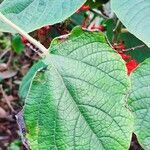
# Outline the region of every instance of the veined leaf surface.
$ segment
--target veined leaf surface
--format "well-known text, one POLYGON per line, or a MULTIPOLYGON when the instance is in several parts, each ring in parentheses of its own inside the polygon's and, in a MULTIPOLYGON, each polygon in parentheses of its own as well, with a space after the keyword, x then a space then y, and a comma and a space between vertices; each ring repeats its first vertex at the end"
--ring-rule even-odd
POLYGON ((119 55, 114 52, 106 43, 103 33, 83 31, 79 28, 75 28, 67 39, 55 39, 50 48, 51 54, 42 60, 47 66, 47 70, 44 72, 38 72, 32 81, 26 100, 23 112, 28 133, 27 136, 32 150, 50 150, 54 149, 63 150, 70 150, 74 149, 81 150, 91 150, 95 149, 100 150, 126 150, 129 148, 133 127, 133 123, 132 116, 126 106, 126 102, 127 94, 130 86, 124 63, 119 55))
MULTIPOLYGON (((86 0, 39 0, 4 0, 0 6, 0 12, 2 13, 9 19, 14 23, 23 29, 27 32, 30 32, 46 25, 52 25, 60 22, 63 21, 73 14, 74 12, 80 8, 80 7, 86 0)), ((0 29, 1 31, 12 32, 16 32, 12 29, 7 25, 1 22, 0 23, 0 29)))
POLYGON ((118 17, 131 33, 135 35, 135 36, 141 40, 149 47, 150 47, 150 11, 150 1, 148 0, 113 0, 111 1, 112 5, 112 8, 118 17))
POLYGON ((145 150, 150 150, 150 58, 148 58, 132 73, 131 77, 132 85, 132 90, 129 99, 129 104, 134 114, 134 124, 135 132, 141 145, 142 145, 145 150))

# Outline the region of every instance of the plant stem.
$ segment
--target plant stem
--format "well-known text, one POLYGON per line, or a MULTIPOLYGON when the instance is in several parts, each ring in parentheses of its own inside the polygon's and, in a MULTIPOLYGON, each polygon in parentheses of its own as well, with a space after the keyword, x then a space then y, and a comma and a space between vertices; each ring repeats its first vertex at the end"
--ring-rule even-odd
POLYGON ((9 100, 8 101, 8 97, 3 89, 3 87, 4 86, 0 85, 0 89, 2 93, 3 97, 4 98, 6 103, 12 112, 15 112, 9 100))
POLYGON ((141 48, 146 47, 144 44, 143 45, 139 45, 131 48, 122 50, 124 52, 132 51, 133 50, 141 48))
POLYGON ((113 30, 113 37, 112 42, 115 43, 117 42, 118 35, 121 31, 122 23, 121 24, 120 20, 117 20, 115 28, 113 30))
POLYGON ((41 54, 42 57, 46 56, 49 52, 48 53, 48 49, 46 49, 43 45, 33 38, 27 33, 23 30, 8 19, 0 12, 0 20, 5 23, 9 25, 11 27, 21 35, 23 36, 30 42, 34 45, 41 51, 42 51, 42 56, 41 54))

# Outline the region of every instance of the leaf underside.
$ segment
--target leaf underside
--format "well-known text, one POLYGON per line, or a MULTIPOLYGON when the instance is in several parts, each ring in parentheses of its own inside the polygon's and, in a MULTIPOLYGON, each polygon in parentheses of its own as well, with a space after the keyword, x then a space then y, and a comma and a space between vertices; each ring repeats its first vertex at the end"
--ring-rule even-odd
MULTIPOLYGON (((46 25, 52 25, 63 21, 73 14, 86 0, 39 0, 4 0, 0 6, 0 12, 2 13, 14 23, 23 29, 27 32, 30 32, 46 25)), ((5 24, 1 22, 0 23, 0 29, 1 31, 10 32, 15 32, 15 31, 5 24)))
POLYGON ((126 150, 129 148, 131 136, 133 131, 132 124, 133 121, 130 113, 126 107, 126 95, 129 89, 129 82, 124 64, 120 57, 108 46, 102 33, 83 31, 79 28, 75 28, 67 39, 55 39, 50 47, 51 55, 42 60, 47 66, 46 72, 37 72, 33 80, 28 93, 23 111, 28 133, 27 136, 32 150, 74 150, 72 149, 81 150, 91 150, 95 149, 100 150, 126 150))
POLYGON ((121 21, 127 28, 128 30, 138 38, 144 42, 149 48, 150 46, 150 10, 150 1, 148 0, 113 0, 111 1, 112 5, 112 8, 118 17, 121 21))
POLYGON ((132 89, 131 93, 129 97, 129 104, 134 114, 134 118, 135 124, 134 123, 135 133, 137 134, 139 142, 143 147, 146 150, 150 150, 150 58, 148 58, 132 73, 131 77, 132 85, 132 89))

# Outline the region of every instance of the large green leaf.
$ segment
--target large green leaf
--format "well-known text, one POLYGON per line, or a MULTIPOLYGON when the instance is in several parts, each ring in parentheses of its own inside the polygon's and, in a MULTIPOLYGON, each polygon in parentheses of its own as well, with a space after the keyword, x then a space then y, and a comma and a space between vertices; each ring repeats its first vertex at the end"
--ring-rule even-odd
MULTIPOLYGON (((3 14, 17 25, 23 29, 27 32, 30 32, 36 29, 46 25, 51 25, 60 22, 64 20, 73 14, 86 0, 40 0, 4 0, 0 6, 0 12, 4 13, 3 14)), ((0 30, 8 32, 16 32, 13 30, 8 26, 7 25, 0 22, 0 30)))
POLYGON ((50 150, 54 149, 63 150, 70 150, 74 149, 81 150, 113 150, 111 149, 120 150, 128 150, 133 129, 133 124, 132 116, 126 106, 126 99, 129 88, 130 82, 129 82, 124 63, 118 54, 117 54, 105 43, 105 39, 102 33, 83 31, 79 28, 76 28, 67 39, 56 39, 50 47, 51 55, 42 60, 47 66, 46 72, 37 72, 33 80, 28 93, 23 111, 26 126, 28 131, 27 136, 32 150, 50 150))
POLYGON ((132 33, 138 38, 141 40, 150 47, 150 12, 150 0, 112 0, 112 7, 114 11, 122 22, 128 29, 131 33, 132 33))
POLYGON ((143 148, 146 150, 150 150, 150 58, 149 58, 143 62, 132 74, 131 76, 132 86, 132 90, 129 99, 129 104, 131 107, 131 108, 134 113, 135 123, 135 133, 137 134, 140 144, 142 144, 143 148))

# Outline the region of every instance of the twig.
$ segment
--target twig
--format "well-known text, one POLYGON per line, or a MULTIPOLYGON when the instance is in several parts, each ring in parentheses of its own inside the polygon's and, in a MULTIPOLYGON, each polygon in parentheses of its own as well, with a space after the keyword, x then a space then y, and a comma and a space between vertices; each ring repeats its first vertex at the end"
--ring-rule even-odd
POLYGON ((1 59, 11 50, 9 49, 6 50, 1 54, 0 59, 1 59))
POLYGON ((0 136, 0 141, 7 140, 9 139, 9 136, 0 136))
POLYGON ((27 33, 23 30, 8 19, 0 12, 0 20, 5 23, 12 27, 13 29, 23 36, 30 42, 34 45, 39 49, 41 50, 43 54, 41 54, 42 57, 47 56, 45 55, 49 54, 48 48, 47 50, 41 43, 40 43, 33 38, 27 33))
POLYGON ((144 43, 143 45, 141 45, 127 49, 121 50, 124 52, 132 51, 133 50, 145 47, 144 43))
POLYGON ((129 32, 126 28, 122 28, 121 31, 121 33, 128 33, 129 32))
POLYGON ((106 34, 106 40, 109 45, 113 50, 114 48, 108 38, 106 34))
POLYGON ((12 112, 15 112, 12 106, 11 105, 10 100, 9 102, 8 97, 3 89, 3 86, 1 84, 0 87, 3 97, 5 100, 8 106, 12 112))
POLYGON ((113 30, 114 34, 115 33, 118 31, 118 27, 119 28, 121 23, 120 20, 118 20, 114 29, 113 30))
POLYGON ((120 33, 122 24, 119 19, 118 21, 117 19, 117 22, 115 28, 113 30, 113 35, 114 33, 112 41, 114 44, 117 40, 118 33, 120 33))
POLYGON ((8 68, 12 60, 13 55, 12 51, 10 51, 10 55, 8 60, 7 62, 7 66, 8 68))

